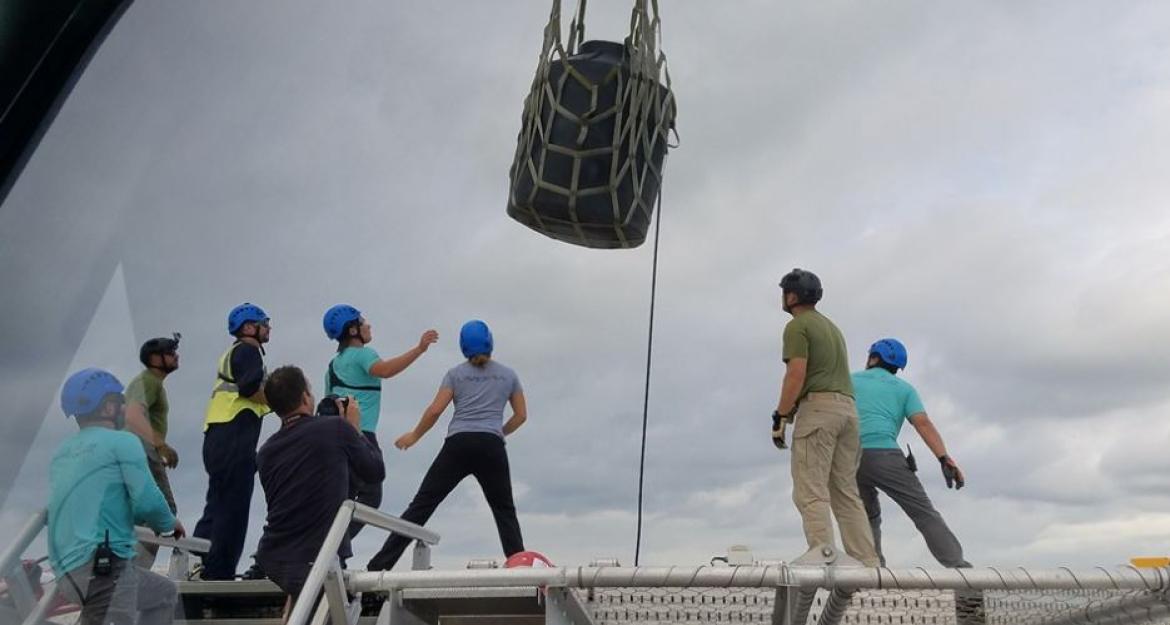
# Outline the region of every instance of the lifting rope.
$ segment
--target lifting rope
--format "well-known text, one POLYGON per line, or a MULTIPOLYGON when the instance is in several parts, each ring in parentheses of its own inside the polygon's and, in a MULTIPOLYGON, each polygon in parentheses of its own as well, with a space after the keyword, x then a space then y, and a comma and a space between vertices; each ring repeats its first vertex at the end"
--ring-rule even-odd
POLYGON ((655 225, 650 296, 650 305, 643 407, 638 487, 637 524, 634 566, 639 566, 643 519, 643 494, 649 402, 652 361, 653 332, 654 327, 659 241, 659 234, 662 217, 662 202, 660 194, 658 200, 658 218, 655 225))

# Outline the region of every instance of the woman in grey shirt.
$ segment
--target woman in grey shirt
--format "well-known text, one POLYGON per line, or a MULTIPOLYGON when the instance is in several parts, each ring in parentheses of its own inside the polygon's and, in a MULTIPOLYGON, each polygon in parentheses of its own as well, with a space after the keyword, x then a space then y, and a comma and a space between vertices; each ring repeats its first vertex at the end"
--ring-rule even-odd
MULTIPOLYGON (((454 402, 455 408, 444 444, 426 474, 418 491, 400 518, 421 525, 427 522, 437 507, 464 478, 471 474, 479 482, 493 514, 505 557, 525 550, 513 500, 508 459, 503 439, 526 422, 526 404, 519 378, 512 369, 491 359, 493 340, 490 330, 483 321, 474 320, 465 323, 460 332, 460 348, 467 360, 447 372, 435 397, 415 427, 395 440, 395 447, 407 450, 432 428, 450 403, 454 402), (514 414, 505 422, 503 416, 504 408, 510 402, 514 414)), ((368 565, 368 570, 389 570, 394 566, 410 542, 408 538, 393 533, 368 565)))

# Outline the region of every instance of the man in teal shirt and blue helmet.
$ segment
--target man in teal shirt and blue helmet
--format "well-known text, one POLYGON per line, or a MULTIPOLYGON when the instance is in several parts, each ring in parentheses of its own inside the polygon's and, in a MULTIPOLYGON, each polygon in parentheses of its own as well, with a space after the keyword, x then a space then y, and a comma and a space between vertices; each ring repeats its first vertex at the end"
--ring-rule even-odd
POLYGON ((905 346, 897 339, 885 338, 874 343, 869 349, 866 370, 851 374, 859 416, 862 457, 857 478, 860 493, 868 515, 877 550, 884 566, 886 561, 881 548, 881 513, 878 490, 887 494, 906 512, 926 541, 929 549, 937 561, 944 566, 959 568, 972 566, 964 559, 962 547, 930 500, 915 473, 917 468, 912 457, 904 457, 897 441, 903 422, 909 421, 939 461, 948 488, 961 489, 965 482, 964 475, 954 460, 948 454, 941 436, 928 416, 914 386, 895 376, 907 365, 908 355, 905 346))
POLYGON ((165 625, 173 621, 177 590, 169 579, 134 565, 136 524, 146 525, 162 535, 182 537, 184 532, 151 474, 142 444, 136 436, 123 430, 125 422, 123 386, 110 372, 90 367, 71 375, 61 391, 61 407, 67 416, 74 416, 81 430, 61 444, 51 460, 48 517, 48 543, 50 563, 59 577, 58 589, 70 600, 82 604, 82 625, 126 624, 165 625))
MULTIPOLYGON (((325 390, 327 395, 353 396, 358 402, 361 412, 361 432, 380 452, 376 432, 380 415, 382 380, 394 377, 415 362, 438 338, 438 333, 433 329, 425 331, 420 338, 418 344, 397 357, 382 360, 378 353, 368 345, 372 340, 372 327, 359 310, 349 304, 337 304, 326 311, 323 317, 323 327, 327 337, 338 342, 337 353, 330 362, 326 373, 325 390)), ((380 507, 383 491, 381 481, 372 483, 352 479, 351 494, 356 501, 375 508, 380 507)), ((349 530, 351 539, 362 528, 362 524, 354 523, 349 530)))

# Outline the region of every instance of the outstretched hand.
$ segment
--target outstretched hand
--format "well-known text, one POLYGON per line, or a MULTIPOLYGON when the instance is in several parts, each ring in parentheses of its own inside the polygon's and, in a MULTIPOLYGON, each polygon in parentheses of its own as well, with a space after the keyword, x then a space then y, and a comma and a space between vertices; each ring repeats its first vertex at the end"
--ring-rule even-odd
POLYGON ((419 438, 412 430, 400 436, 394 443, 395 447, 404 451, 408 449, 418 442, 419 438))
POLYGON ((437 342, 439 336, 437 331, 433 329, 429 329, 422 334, 419 341, 418 346, 419 349, 424 352, 429 348, 429 346, 437 342))
POLYGON ((945 455, 939 458, 944 478, 948 488, 961 489, 965 484, 965 477, 962 471, 955 461, 949 455, 945 455))

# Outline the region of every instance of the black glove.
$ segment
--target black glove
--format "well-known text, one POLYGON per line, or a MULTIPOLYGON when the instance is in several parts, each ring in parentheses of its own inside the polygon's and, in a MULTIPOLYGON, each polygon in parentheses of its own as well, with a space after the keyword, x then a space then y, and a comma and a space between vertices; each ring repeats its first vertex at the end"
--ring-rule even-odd
POLYGON ((918 468, 916 460, 909 445, 908 444, 907 449, 906 463, 910 472, 916 473, 918 468))
POLYGON ((950 465, 951 459, 946 455, 939 457, 943 474, 948 488, 953 488, 958 491, 966 484, 956 466, 950 465))
POLYGON ((787 423, 791 422, 792 418, 786 415, 782 415, 777 411, 772 412, 772 439, 774 444, 778 449, 783 450, 788 448, 785 438, 785 431, 787 423))

